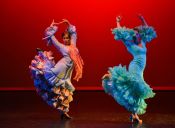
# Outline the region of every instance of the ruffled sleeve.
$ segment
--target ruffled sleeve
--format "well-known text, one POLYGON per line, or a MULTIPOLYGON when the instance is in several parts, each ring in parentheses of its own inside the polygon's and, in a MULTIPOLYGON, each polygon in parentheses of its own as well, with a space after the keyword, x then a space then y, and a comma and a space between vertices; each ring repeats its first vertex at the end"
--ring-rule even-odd
POLYGON ((71 43, 75 45, 76 46, 77 35, 76 28, 74 25, 69 25, 68 31, 71 35, 71 43))
POLYGON ((157 37, 157 36, 156 32, 153 27, 149 26, 138 26, 137 29, 138 27, 141 38, 145 43, 149 42, 153 39, 157 37))
POLYGON ((112 29, 112 34, 114 34, 114 39, 117 40, 128 41, 133 40, 134 31, 131 29, 124 27, 119 27, 121 28, 116 28, 112 29))
POLYGON ((76 27, 75 26, 70 24, 68 28, 68 32, 72 33, 70 34, 76 33, 76 27))

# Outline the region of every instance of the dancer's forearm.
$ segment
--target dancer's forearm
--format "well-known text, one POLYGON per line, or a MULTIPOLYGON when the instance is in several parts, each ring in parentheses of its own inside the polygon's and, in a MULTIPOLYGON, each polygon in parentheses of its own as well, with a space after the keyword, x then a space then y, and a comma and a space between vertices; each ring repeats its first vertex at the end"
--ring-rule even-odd
POLYGON ((147 22, 146 21, 142 15, 139 16, 139 17, 142 22, 142 23, 144 26, 148 26, 147 22))

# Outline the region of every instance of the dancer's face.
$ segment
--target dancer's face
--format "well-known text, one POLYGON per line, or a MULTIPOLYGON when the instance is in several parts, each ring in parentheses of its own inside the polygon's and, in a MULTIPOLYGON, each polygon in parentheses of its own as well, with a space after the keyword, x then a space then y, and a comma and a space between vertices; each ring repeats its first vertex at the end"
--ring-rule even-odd
POLYGON ((65 45, 70 45, 70 38, 68 34, 65 34, 63 37, 63 41, 65 45))
POLYGON ((134 41, 135 45, 136 43, 137 45, 141 43, 141 38, 139 32, 136 30, 134 30, 135 34, 134 41))

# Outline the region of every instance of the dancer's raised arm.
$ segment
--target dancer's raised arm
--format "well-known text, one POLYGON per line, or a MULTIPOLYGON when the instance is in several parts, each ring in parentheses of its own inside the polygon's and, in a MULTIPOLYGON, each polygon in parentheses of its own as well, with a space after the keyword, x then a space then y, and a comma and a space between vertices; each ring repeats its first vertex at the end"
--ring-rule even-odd
POLYGON ((117 28, 121 28, 120 22, 121 20, 121 16, 117 16, 116 19, 117 24, 117 28))
POLYGON ((141 20, 143 25, 145 26, 149 26, 148 25, 143 16, 142 15, 138 15, 139 19, 141 20))

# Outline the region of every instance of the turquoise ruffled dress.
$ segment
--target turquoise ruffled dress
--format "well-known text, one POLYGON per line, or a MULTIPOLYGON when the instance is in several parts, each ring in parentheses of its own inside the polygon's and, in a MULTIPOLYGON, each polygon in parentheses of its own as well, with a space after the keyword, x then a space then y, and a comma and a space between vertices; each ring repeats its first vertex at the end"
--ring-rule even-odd
POLYGON ((112 67, 109 68, 109 72, 111 73, 111 78, 107 78, 103 79, 102 84, 104 89, 106 93, 110 94, 119 104, 123 106, 129 111, 133 113, 136 113, 140 115, 145 113, 146 112, 147 104, 145 103, 145 99, 151 98, 155 96, 155 94, 150 87, 144 80, 143 74, 146 64, 146 54, 147 50, 146 47, 146 43, 151 41, 152 39, 156 37, 156 33, 152 27, 148 26, 140 26, 136 28, 138 28, 141 39, 142 47, 140 47, 134 43, 133 42, 133 36, 135 36, 135 33, 133 29, 129 29, 125 27, 117 28, 115 28, 111 31, 114 35, 115 40, 122 40, 128 51, 133 57, 133 59, 130 63, 128 69, 124 66, 121 65, 112 67))

